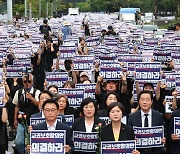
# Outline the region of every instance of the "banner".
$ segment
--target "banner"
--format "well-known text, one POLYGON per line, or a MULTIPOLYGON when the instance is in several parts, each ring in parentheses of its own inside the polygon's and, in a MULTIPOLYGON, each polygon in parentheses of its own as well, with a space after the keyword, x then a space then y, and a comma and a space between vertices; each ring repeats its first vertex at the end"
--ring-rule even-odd
POLYGON ((180 117, 174 117, 174 134, 178 135, 179 140, 180 138, 180 117))
POLYGON ((74 115, 64 115, 65 117, 65 122, 68 126, 72 127, 72 126, 74 122, 74 115))
POLYGON ((81 56, 74 56, 74 71, 83 71, 86 70, 84 71, 88 70, 92 70, 94 66, 94 56, 92 55, 83 55, 81 56))
POLYGON ((73 58, 76 54, 76 47, 74 46, 61 46, 59 49, 59 50, 61 54, 61 58, 67 59, 68 58, 73 58))
POLYGON ((135 68, 136 64, 133 62, 128 62, 127 65, 128 70, 128 74, 127 78, 132 78, 134 76, 135 68))
POLYGON ((97 141, 98 137, 97 132, 92 132, 90 133, 77 131, 73 131, 73 135, 74 147, 74 151, 92 152, 96 152, 97 145, 97 141))
POLYGON ((3 83, 3 79, 4 73, 3 68, 0 68, 0 83, 3 83))
POLYGON ((63 146, 65 145, 66 134, 65 130, 57 130, 53 131, 45 130, 32 130, 30 133, 30 138, 31 148, 30 153, 33 154, 43 154, 47 153, 56 154, 65 154, 65 150, 63 146))
POLYGON ((153 54, 154 58, 154 61, 163 62, 170 62, 172 59, 171 54, 171 50, 165 50, 161 49, 163 50, 159 49, 156 49, 153 54))
POLYGON ((136 149, 136 144, 135 142, 137 141, 133 140, 128 140, 126 141, 105 141, 101 142, 101 154, 132 154, 132 151, 136 149))
POLYGON ((31 67, 31 60, 29 59, 22 59, 20 60, 13 60, 13 64, 14 66, 18 65, 26 67, 31 67))
POLYGON ((161 70, 161 63, 155 62, 151 63, 137 62, 135 67, 136 69, 136 75, 135 77, 136 81, 144 80, 146 81, 153 80, 157 81, 161 80, 160 72, 161 70))
POLYGON ((162 147, 164 146, 162 142, 161 141, 161 140, 164 136, 164 127, 162 126, 157 126, 148 128, 137 127, 133 127, 135 135, 136 139, 137 137, 136 148, 147 148, 158 147, 162 147))
POLYGON ((5 99, 5 87, 0 87, 0 106, 4 106, 3 99, 4 97, 5 99))
POLYGON ((176 89, 178 92, 179 94, 180 92, 180 77, 176 77, 176 89))
POLYGON ((59 87, 63 87, 64 83, 68 80, 69 77, 67 72, 46 72, 46 76, 47 86, 52 85, 57 85, 59 87))
POLYGON ((100 70, 100 74, 99 75, 103 77, 104 80, 120 80, 122 73, 122 71, 120 67, 112 68, 101 67, 100 70))
POLYGON ((85 98, 90 97, 94 99, 95 99, 95 91, 96 83, 93 83, 89 84, 77 84, 76 83, 75 88, 80 89, 84 89, 85 90, 84 97, 85 98))
POLYGON ((165 96, 166 103, 165 106, 165 113, 172 113, 173 112, 172 105, 174 98, 174 96, 165 96))
POLYGON ((22 78, 22 74, 23 68, 24 67, 20 66, 8 65, 7 69, 6 78, 13 78, 17 77, 18 78, 22 78))
MULTIPOLYGON (((34 126, 39 124, 45 121, 45 118, 41 117, 33 117, 35 118, 30 118, 30 124, 32 127, 33 129, 34 126)), ((59 115, 57 118, 57 119, 61 124, 63 121, 62 116, 59 115)))
POLYGON ((62 88, 58 88, 58 92, 61 94, 65 94, 68 98, 70 108, 71 107, 80 107, 80 105, 82 101, 84 98, 84 89, 70 89, 62 88))

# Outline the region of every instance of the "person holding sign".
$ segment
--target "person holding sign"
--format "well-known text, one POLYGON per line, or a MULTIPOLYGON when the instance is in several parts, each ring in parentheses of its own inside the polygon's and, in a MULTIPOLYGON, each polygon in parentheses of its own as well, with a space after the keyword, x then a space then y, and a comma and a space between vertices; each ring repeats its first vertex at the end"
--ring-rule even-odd
POLYGON ((37 125, 35 125, 33 130, 52 130, 50 131, 57 130, 66 130, 66 145, 64 147, 66 152, 70 152, 71 148, 72 142, 71 130, 69 126, 65 124, 61 123, 58 121, 57 120, 59 105, 56 100, 52 99, 48 99, 43 103, 42 107, 43 111, 46 121, 37 125))
POLYGON ((4 102, 4 106, 2 107, 0 107, 0 152, 1 154, 5 154, 6 149, 8 145, 7 144, 6 138, 5 136, 7 132, 6 133, 7 129, 6 123, 8 119, 8 117, 6 105, 7 101, 5 97, 2 101, 4 102))
MULTIPOLYGON (((102 127, 101 130, 101 141, 120 141, 131 140, 135 140, 135 137, 134 132, 132 127, 121 123, 121 120, 123 116, 125 111, 123 106, 122 104, 118 102, 114 102, 109 105, 107 109, 108 116, 110 117, 111 121, 111 123, 107 125, 102 127)), ((131 153, 134 154, 140 154, 140 152, 136 150, 135 150, 131 153)))
POLYGON ((170 132, 172 141, 173 141, 171 150, 171 154, 176 154, 180 153, 180 137, 179 139, 180 130, 178 128, 180 113, 180 109, 177 110, 172 113, 172 114, 170 122, 170 132), (175 118, 176 116, 177 120, 175 122, 175 118))
MULTIPOLYGON (((156 87, 156 89, 155 89, 153 84, 149 82, 144 83, 143 88, 143 90, 146 90, 151 92, 156 95, 153 97, 153 101, 152 108, 159 111, 160 113, 159 107, 160 109, 161 104, 157 102, 160 100, 160 96, 161 92, 160 94, 161 81, 158 81, 156 87)), ((141 92, 140 88, 139 81, 134 82, 136 83, 136 87, 137 95, 141 92)), ((138 105, 135 110, 134 108, 132 111, 132 112, 137 111, 139 107, 138 105)), ((161 73, 162 75, 162 72, 161 73)))
MULTIPOLYGON (((130 126, 143 127, 143 128, 146 127, 158 126, 162 126, 164 125, 163 116, 162 114, 155 110, 151 109, 151 107, 153 103, 153 97, 152 92, 145 90, 147 91, 142 91, 140 92, 138 97, 138 101, 140 108, 141 109, 129 115, 129 118, 128 123, 130 126)), ((140 154, 161 154, 163 153, 163 149, 161 148, 145 148, 144 149, 140 149, 138 150, 142 153, 140 154)), ((165 138, 162 138, 161 141, 163 143, 165 143, 165 138)))
POLYGON ((29 118, 43 117, 44 117, 44 115, 42 111, 42 106, 45 100, 52 98, 53 98, 53 94, 49 91, 47 90, 43 90, 39 95, 39 110, 41 111, 30 116, 32 117, 29 118))
MULTIPOLYGON (((72 127, 72 130, 75 131, 88 132, 88 133, 92 132, 96 132, 95 127, 99 125, 99 124, 103 125, 106 123, 102 120, 101 120, 97 117, 96 116, 98 109, 97 104, 96 104, 94 99, 89 97, 90 98, 85 98, 82 102, 80 108, 80 109, 82 116, 79 118, 75 120, 75 122, 72 127)), ((74 152, 74 154, 80 154, 81 152, 78 151, 79 152, 74 152)), ((86 152, 82 152, 83 153, 85 153, 86 152)))

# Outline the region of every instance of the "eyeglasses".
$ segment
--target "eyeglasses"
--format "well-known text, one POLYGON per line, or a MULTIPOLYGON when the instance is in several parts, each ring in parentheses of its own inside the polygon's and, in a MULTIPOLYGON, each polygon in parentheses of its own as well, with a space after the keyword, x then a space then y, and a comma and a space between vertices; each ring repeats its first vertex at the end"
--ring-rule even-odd
POLYGON ((48 109, 44 109, 45 112, 54 112, 58 109, 53 108, 51 109, 46 108, 48 109))
POLYGON ((27 83, 31 83, 33 81, 29 80, 25 80, 22 82, 27 83))

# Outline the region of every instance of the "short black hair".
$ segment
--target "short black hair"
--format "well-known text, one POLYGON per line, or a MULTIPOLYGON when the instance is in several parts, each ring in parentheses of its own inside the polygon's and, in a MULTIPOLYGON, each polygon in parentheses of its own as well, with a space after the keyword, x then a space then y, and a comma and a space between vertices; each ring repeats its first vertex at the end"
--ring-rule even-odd
POLYGON ((142 94, 149 94, 151 98, 151 100, 153 100, 153 96, 152 92, 147 90, 144 90, 140 92, 138 96, 138 101, 139 101, 142 94))
POLYGON ((52 37, 48 36, 46 39, 46 44, 49 40, 49 42, 53 43, 52 37))
POLYGON ((97 115, 98 109, 98 107, 94 99, 90 97, 86 97, 88 98, 85 98, 82 102, 80 106, 80 111, 84 117, 84 113, 83 110, 84 106, 92 102, 95 108, 95 114, 93 115, 97 115))
POLYGON ((64 64, 66 70, 70 70, 71 68, 72 60, 70 59, 65 59, 64 64))
POLYGON ((58 91, 58 86, 56 85, 49 85, 47 89, 49 90, 49 89, 53 87, 54 88, 58 91))
POLYGON ((107 108, 107 115, 109 116, 110 111, 115 107, 118 106, 116 107, 120 107, 119 108, 122 112, 122 116, 126 115, 125 114, 125 110, 123 105, 119 102, 114 102, 110 104, 107 108))
POLYGON ((145 84, 144 82, 143 91, 146 86, 151 86, 153 89, 154 91, 154 85, 152 83, 148 82, 146 82, 145 84))
POLYGON ((108 27, 108 30, 113 30, 113 28, 110 24, 108 27))
POLYGON ((44 90, 39 94, 39 98, 40 100, 40 96, 45 93, 46 94, 47 94, 51 97, 49 98, 53 98, 53 94, 48 90, 44 90))
POLYGON ((43 104, 42 105, 42 109, 44 110, 45 105, 48 104, 55 104, 57 108, 57 111, 59 109, 59 105, 56 100, 51 98, 52 99, 49 99, 45 100, 43 104))
MULTIPOLYGON (((110 94, 111 96, 111 94, 116 96, 117 102, 120 102, 120 99, 116 92, 108 92, 107 94, 106 92, 105 101, 106 102, 109 96, 110 94)), ((106 103, 105 102, 105 104, 106 104, 106 103)))
POLYGON ((47 18, 46 20, 45 18, 43 21, 44 24, 47 24, 48 22, 47 18))

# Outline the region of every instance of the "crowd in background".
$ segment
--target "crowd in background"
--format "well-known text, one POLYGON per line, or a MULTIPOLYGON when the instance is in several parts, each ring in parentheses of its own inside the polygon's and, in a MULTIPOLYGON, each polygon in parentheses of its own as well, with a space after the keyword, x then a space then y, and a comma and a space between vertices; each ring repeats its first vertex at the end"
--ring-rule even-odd
MULTIPOLYGON (((15 137, 15 153, 26 154, 26 148, 24 144, 24 139, 23 128, 18 119, 18 114, 26 114, 29 123, 30 117, 46 117, 49 113, 53 112, 59 115, 74 115, 75 121, 71 129, 64 126, 67 132, 72 130, 76 131, 93 132, 96 125, 100 123, 105 126, 102 128, 102 140, 107 141, 113 141, 135 139, 133 130, 131 126, 139 126, 136 123, 137 114, 141 111, 145 112, 146 110, 142 104, 142 99, 148 100, 150 104, 148 107, 148 112, 152 112, 152 114, 156 114, 156 119, 151 115, 150 119, 156 121, 158 118, 159 120, 156 124, 149 122, 149 126, 158 126, 163 125, 165 128, 165 135, 166 141, 163 141, 165 148, 153 148, 142 150, 140 149, 133 151, 133 154, 138 154, 139 152, 143 154, 158 153, 164 153, 169 154, 173 152, 177 154, 180 150, 179 146, 180 142, 178 138, 172 131, 174 113, 165 113, 165 96, 173 96, 172 110, 175 111, 177 117, 180 117, 179 110, 180 106, 180 102, 178 98, 179 91, 174 87, 168 87, 165 82, 158 81, 155 88, 154 83, 144 82, 141 88, 139 81, 135 81, 134 77, 137 74, 134 71, 134 76, 129 77, 129 72, 124 70, 125 62, 119 61, 119 65, 122 69, 122 76, 117 80, 105 80, 100 74, 101 63, 97 56, 94 62, 94 67, 90 74, 87 70, 79 71, 74 71, 73 57, 69 58, 62 58, 60 48, 66 46, 74 46, 76 50, 74 55, 92 55, 96 56, 94 51, 104 45, 109 54, 114 54, 114 49, 106 44, 106 40, 109 38, 116 42, 116 46, 119 50, 126 49, 130 55, 141 55, 142 46, 148 45, 152 47, 151 40, 154 40, 154 48, 173 45, 177 47, 176 52, 180 52, 180 39, 178 38, 180 31, 180 24, 177 23, 175 31, 166 31, 160 38, 156 38, 153 32, 145 32, 128 23, 121 23, 108 15, 106 18, 101 15, 96 14, 94 15, 86 14, 79 17, 73 18, 69 16, 60 19, 42 20, 39 21, 35 20, 26 22, 22 19, 15 21, 13 26, 0 25, 0 51, 3 53, 0 60, 3 74, 1 81, 1 87, 5 87, 5 96, 2 101, 4 105, 0 109, 0 153, 4 153, 8 148, 8 139, 15 137), (66 95, 58 92, 58 88, 74 88, 77 83, 87 84, 96 83, 95 92, 95 98, 84 98, 79 108, 69 107, 68 98, 66 95), (30 49, 30 55, 26 58, 31 60, 31 67, 28 71, 27 67, 21 78, 6 78, 9 65, 13 65, 13 60, 18 60, 16 50, 18 46, 24 45, 30 49), (69 80, 65 81, 62 87, 55 85, 49 85, 46 80, 46 72, 68 72, 69 80), (112 121, 111 125, 106 126, 104 121, 98 117, 109 117, 112 121), (99 39, 93 45, 87 41, 90 37, 99 39), (127 125, 123 124, 119 125, 123 116, 127 117, 127 125), (135 87, 138 101, 134 101, 133 84, 135 87), (47 108, 47 104, 53 106, 53 100, 55 107, 50 112, 47 108), (32 42, 34 36, 41 41, 37 43, 32 42), (113 130, 112 134, 106 136, 106 132, 110 132, 113 130), (7 133, 7 127, 10 127, 10 133, 7 133), (62 59, 64 66, 59 64, 62 59), (138 36, 134 38, 133 34, 138 34, 138 36), (17 134, 13 137, 15 130, 17 134), (124 128, 127 131, 123 132, 124 128), (46 104, 43 104, 45 100, 46 104)), ((162 62, 162 70, 159 75, 163 76, 163 72, 176 72, 176 65, 179 63, 173 59, 168 62, 162 62)), ((72 142, 68 137, 67 142, 66 152, 74 152, 70 149, 72 142)), ((140 127, 146 127, 143 123, 140 127)), ((153 59, 147 62, 153 62, 153 59)))

